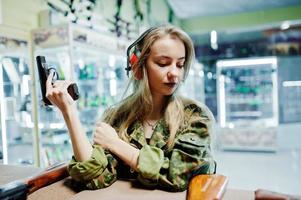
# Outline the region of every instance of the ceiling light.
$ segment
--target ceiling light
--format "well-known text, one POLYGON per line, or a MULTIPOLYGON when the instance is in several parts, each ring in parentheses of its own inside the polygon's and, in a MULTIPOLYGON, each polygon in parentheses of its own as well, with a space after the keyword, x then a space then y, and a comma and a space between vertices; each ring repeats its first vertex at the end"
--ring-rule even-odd
POLYGON ((290 23, 287 21, 286 21, 282 23, 280 27, 282 29, 280 30, 285 30, 289 28, 290 28, 290 23))

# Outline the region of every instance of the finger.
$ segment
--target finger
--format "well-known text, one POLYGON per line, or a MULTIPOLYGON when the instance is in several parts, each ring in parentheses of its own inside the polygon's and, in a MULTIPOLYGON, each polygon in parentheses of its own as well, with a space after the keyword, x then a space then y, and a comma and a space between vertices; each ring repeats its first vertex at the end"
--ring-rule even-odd
POLYGON ((93 138, 93 142, 94 144, 98 144, 98 142, 96 138, 93 138))
MULTIPOLYGON (((67 94, 68 94, 68 87, 70 86, 71 82, 69 81, 56 81, 54 85, 53 86, 57 89, 61 91, 62 93, 67 94)), ((71 97, 69 98, 73 100, 70 95, 67 95, 71 97)))
POLYGON ((92 137, 93 141, 95 141, 97 137, 95 133, 93 135, 93 139, 92 137))
POLYGON ((97 123, 96 121, 96 126, 99 127, 103 125, 103 122, 102 121, 98 121, 97 123))
POLYGON ((95 133, 93 137, 93 141, 97 143, 99 143, 100 140, 101 142, 101 138, 99 134, 95 133))
POLYGON ((64 82, 62 85, 62 89, 67 92, 68 90, 69 85, 70 87, 71 82, 64 82))
POLYGON ((63 94, 67 94, 67 90, 68 84, 66 81, 56 81, 53 85, 54 91, 55 91, 61 95, 63 94))
POLYGON ((65 92, 64 87, 64 82, 62 81, 56 81, 53 85, 53 87, 59 91, 64 92, 65 92))
POLYGON ((103 122, 102 123, 102 127, 104 127, 106 129, 110 130, 115 131, 115 130, 110 124, 103 122))
POLYGON ((74 101, 73 97, 69 94, 68 89, 68 87, 73 83, 69 81, 67 83, 66 81, 62 87, 64 88, 62 88, 65 92, 67 95, 67 99, 68 97, 69 102, 74 102, 74 101))
POLYGON ((96 127, 95 132, 95 137, 99 137, 102 133, 103 129, 102 127, 96 127))
POLYGON ((64 85, 65 81, 58 80, 53 83, 53 87, 58 88, 60 88, 64 85))
POLYGON ((54 74, 54 73, 52 70, 51 72, 47 78, 46 83, 46 90, 49 91, 52 89, 52 81, 54 74))

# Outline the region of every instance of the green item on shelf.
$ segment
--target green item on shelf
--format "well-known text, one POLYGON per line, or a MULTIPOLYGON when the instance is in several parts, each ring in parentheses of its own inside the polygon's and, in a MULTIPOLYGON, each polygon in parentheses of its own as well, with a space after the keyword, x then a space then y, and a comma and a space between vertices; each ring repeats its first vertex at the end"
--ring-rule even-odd
POLYGON ((87 77, 86 67, 82 68, 84 69, 80 69, 79 74, 79 78, 80 80, 84 80, 88 78, 87 77))
POLYGON ((90 102, 90 106, 93 107, 98 107, 99 106, 101 101, 100 102, 100 98, 97 94, 90 102))
POLYGON ((96 77, 95 68, 93 64, 90 64, 85 66, 87 74, 87 79, 95 79, 96 77))
POLYGON ((59 75, 59 77, 61 80, 65 80, 65 75, 61 67, 59 66, 57 66, 57 71, 59 75))
POLYGON ((80 98, 78 102, 78 107, 80 110, 84 109, 85 106, 84 105, 85 102, 83 98, 80 98))
POLYGON ((101 98, 101 105, 106 106, 108 105, 108 100, 107 96, 103 95, 101 98))

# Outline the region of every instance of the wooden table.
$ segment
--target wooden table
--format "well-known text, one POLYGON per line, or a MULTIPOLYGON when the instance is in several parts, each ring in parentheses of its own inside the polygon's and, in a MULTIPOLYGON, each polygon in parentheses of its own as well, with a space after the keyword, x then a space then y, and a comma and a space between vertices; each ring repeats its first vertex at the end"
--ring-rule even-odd
MULTIPOLYGON (((105 199, 124 200, 128 199, 135 200, 139 200, 143 199, 148 200, 158 199, 159 200, 167 200, 171 199, 178 200, 182 200, 186 199, 187 191, 175 193, 158 190, 149 190, 138 187, 140 186, 129 181, 125 181, 119 180, 112 185, 110 187, 98 190, 86 190, 78 192, 71 188, 72 182, 69 176, 68 177, 36 191, 27 197, 30 200, 37 200, 41 199, 46 200, 65 200, 69 199, 73 200, 86 199, 100 199, 98 198, 105 199)), ((32 176, 42 171, 41 169, 32 167, 24 167, 16 166, 0 165, 0 185, 4 184, 14 180, 23 179, 27 177, 32 176)), ((254 200, 254 192, 250 191, 240 190, 227 189, 222 199, 229 200, 254 200)))

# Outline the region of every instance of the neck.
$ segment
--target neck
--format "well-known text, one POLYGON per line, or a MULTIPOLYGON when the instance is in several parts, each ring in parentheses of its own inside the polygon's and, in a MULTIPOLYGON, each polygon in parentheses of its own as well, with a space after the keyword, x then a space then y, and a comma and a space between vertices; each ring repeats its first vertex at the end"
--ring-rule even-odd
POLYGON ((149 120, 157 120, 161 118, 162 116, 162 111, 164 106, 166 102, 166 97, 162 95, 157 95, 153 94, 152 96, 153 104, 153 109, 149 116, 148 117, 149 120))

